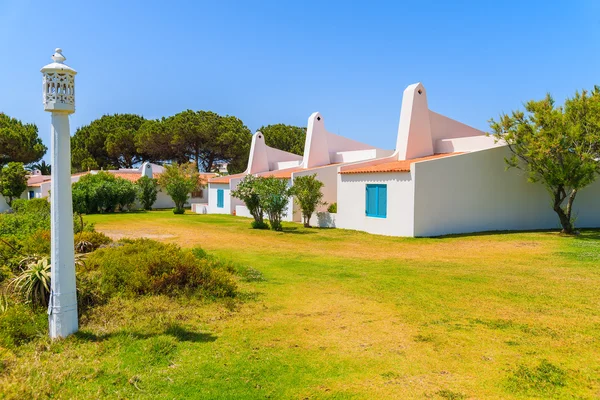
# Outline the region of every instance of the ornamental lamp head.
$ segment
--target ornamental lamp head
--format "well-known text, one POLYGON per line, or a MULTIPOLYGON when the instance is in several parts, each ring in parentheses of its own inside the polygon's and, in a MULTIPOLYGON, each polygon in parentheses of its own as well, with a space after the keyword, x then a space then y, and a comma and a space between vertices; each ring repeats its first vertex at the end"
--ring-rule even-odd
POLYGON ((69 114, 74 113, 75 109, 75 79, 76 71, 63 62, 67 59, 63 56, 61 48, 57 48, 52 57, 53 62, 45 66, 41 70, 43 77, 43 102, 45 111, 52 112, 57 112, 69 114))

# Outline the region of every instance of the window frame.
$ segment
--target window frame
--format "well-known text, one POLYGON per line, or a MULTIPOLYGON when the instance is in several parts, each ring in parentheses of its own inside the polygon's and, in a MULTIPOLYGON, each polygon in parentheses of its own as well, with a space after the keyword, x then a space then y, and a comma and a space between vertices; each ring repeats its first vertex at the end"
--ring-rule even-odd
POLYGON ((373 218, 387 218, 387 184, 366 184, 365 189, 365 216, 373 218), (375 213, 369 213, 369 193, 374 193, 375 197, 374 203, 376 208, 375 213), (385 208, 382 213, 380 209, 380 203, 381 189, 385 189, 385 208))

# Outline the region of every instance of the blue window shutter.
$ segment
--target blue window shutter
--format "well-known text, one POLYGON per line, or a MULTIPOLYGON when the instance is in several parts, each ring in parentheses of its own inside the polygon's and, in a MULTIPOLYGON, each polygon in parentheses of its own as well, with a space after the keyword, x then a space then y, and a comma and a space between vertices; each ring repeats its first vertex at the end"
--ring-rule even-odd
POLYGON ((383 217, 385 218, 387 214, 387 185, 379 185, 378 196, 378 207, 377 212, 378 216, 383 217))
POLYGON ((223 189, 218 189, 217 192, 217 207, 219 208, 223 208, 224 206, 224 193, 223 189))
POLYGON ((372 217, 386 218, 387 214, 387 185, 383 184, 367 184, 365 194, 366 200, 365 215, 372 217))

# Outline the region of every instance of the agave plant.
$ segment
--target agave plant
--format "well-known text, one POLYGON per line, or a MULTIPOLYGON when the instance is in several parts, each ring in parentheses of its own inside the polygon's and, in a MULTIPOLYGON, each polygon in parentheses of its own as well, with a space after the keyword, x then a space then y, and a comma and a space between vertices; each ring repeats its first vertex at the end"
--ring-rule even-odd
POLYGON ((13 279, 9 286, 16 292, 20 294, 25 298, 27 302, 34 305, 47 306, 50 293, 51 265, 50 260, 46 257, 27 263, 21 274, 13 279))
POLYGON ((88 253, 94 250, 94 244, 89 241, 81 240, 76 243, 75 244, 75 251, 78 253, 88 253))

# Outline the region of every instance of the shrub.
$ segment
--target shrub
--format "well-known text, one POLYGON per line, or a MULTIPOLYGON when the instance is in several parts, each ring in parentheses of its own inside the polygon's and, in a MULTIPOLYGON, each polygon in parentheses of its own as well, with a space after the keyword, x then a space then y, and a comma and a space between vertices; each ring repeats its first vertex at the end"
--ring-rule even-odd
POLYGON ((96 174, 88 174, 83 176, 72 186, 73 200, 73 210, 79 213, 88 213, 107 212, 128 209, 130 209, 135 201, 137 192, 133 183, 124 179, 105 172, 100 172, 96 174))
POLYGON ((47 306, 50 293, 50 274, 51 266, 48 258, 46 257, 37 260, 33 260, 27 264, 21 274, 12 280, 9 287, 22 296, 26 302, 36 306, 47 306))
POLYGON ((269 224, 263 221, 253 221, 251 224, 252 228, 255 229, 269 229, 269 224))
POLYGON ((160 175, 159 182, 162 187, 166 190, 167 194, 171 197, 175 204, 174 214, 184 214, 184 206, 188 199, 191 192, 201 188, 198 171, 194 164, 190 163, 188 164, 175 164, 165 166, 165 171, 160 175))
POLYGON ((141 205, 144 210, 152 210, 152 205, 156 202, 158 191, 158 184, 156 179, 153 179, 146 176, 142 176, 136 183, 136 186, 138 194, 137 195, 141 205))
POLYGON ((256 190, 256 183, 259 178, 254 177, 254 176, 250 174, 245 176, 243 180, 238 185, 235 190, 231 191, 231 196, 235 197, 243 201, 254 219, 252 226, 255 229, 264 229, 269 227, 263 223, 263 211, 258 194, 256 190))
POLYGON ((323 182, 316 179, 316 174, 311 175, 301 176, 295 178, 291 192, 298 202, 302 212, 304 227, 310 227, 310 220, 317 207, 324 204, 322 201, 323 194, 321 190, 324 185, 323 182))
POLYGON ((82 249, 88 251, 77 251, 80 253, 86 253, 97 249, 102 246, 107 244, 112 243, 112 239, 100 232, 90 232, 84 231, 75 235, 75 239, 76 251, 78 247, 82 247, 77 244, 87 243, 90 245, 85 247, 88 247, 82 249))
POLYGON ((20 304, 11 304, 6 307, 6 311, 0 312, 0 347, 13 348, 23 344, 43 335, 47 332, 48 320, 45 312, 37 312, 27 306, 20 304))
POLYGON ((199 259, 189 251, 184 251, 174 244, 165 244, 146 239, 127 241, 121 246, 101 249, 89 255, 83 268, 82 279, 87 279, 98 288, 99 295, 104 299, 119 295, 130 297, 149 294, 161 294, 170 295, 198 293, 202 295, 217 297, 235 296, 236 290, 236 285, 227 273, 218 269, 218 262, 208 259, 199 259))
POLYGON ((330 213, 337 213, 337 202, 330 204, 327 210, 330 213))
POLYGON ((259 197, 260 204, 265 213, 267 214, 272 230, 281 231, 282 229, 281 220, 286 214, 286 210, 291 192, 287 185, 287 180, 273 177, 266 178, 257 178, 255 185, 255 189, 259 197))
POLYGON ((26 254, 50 255, 51 247, 51 235, 50 230, 39 230, 28 236, 21 242, 21 253, 26 254))

